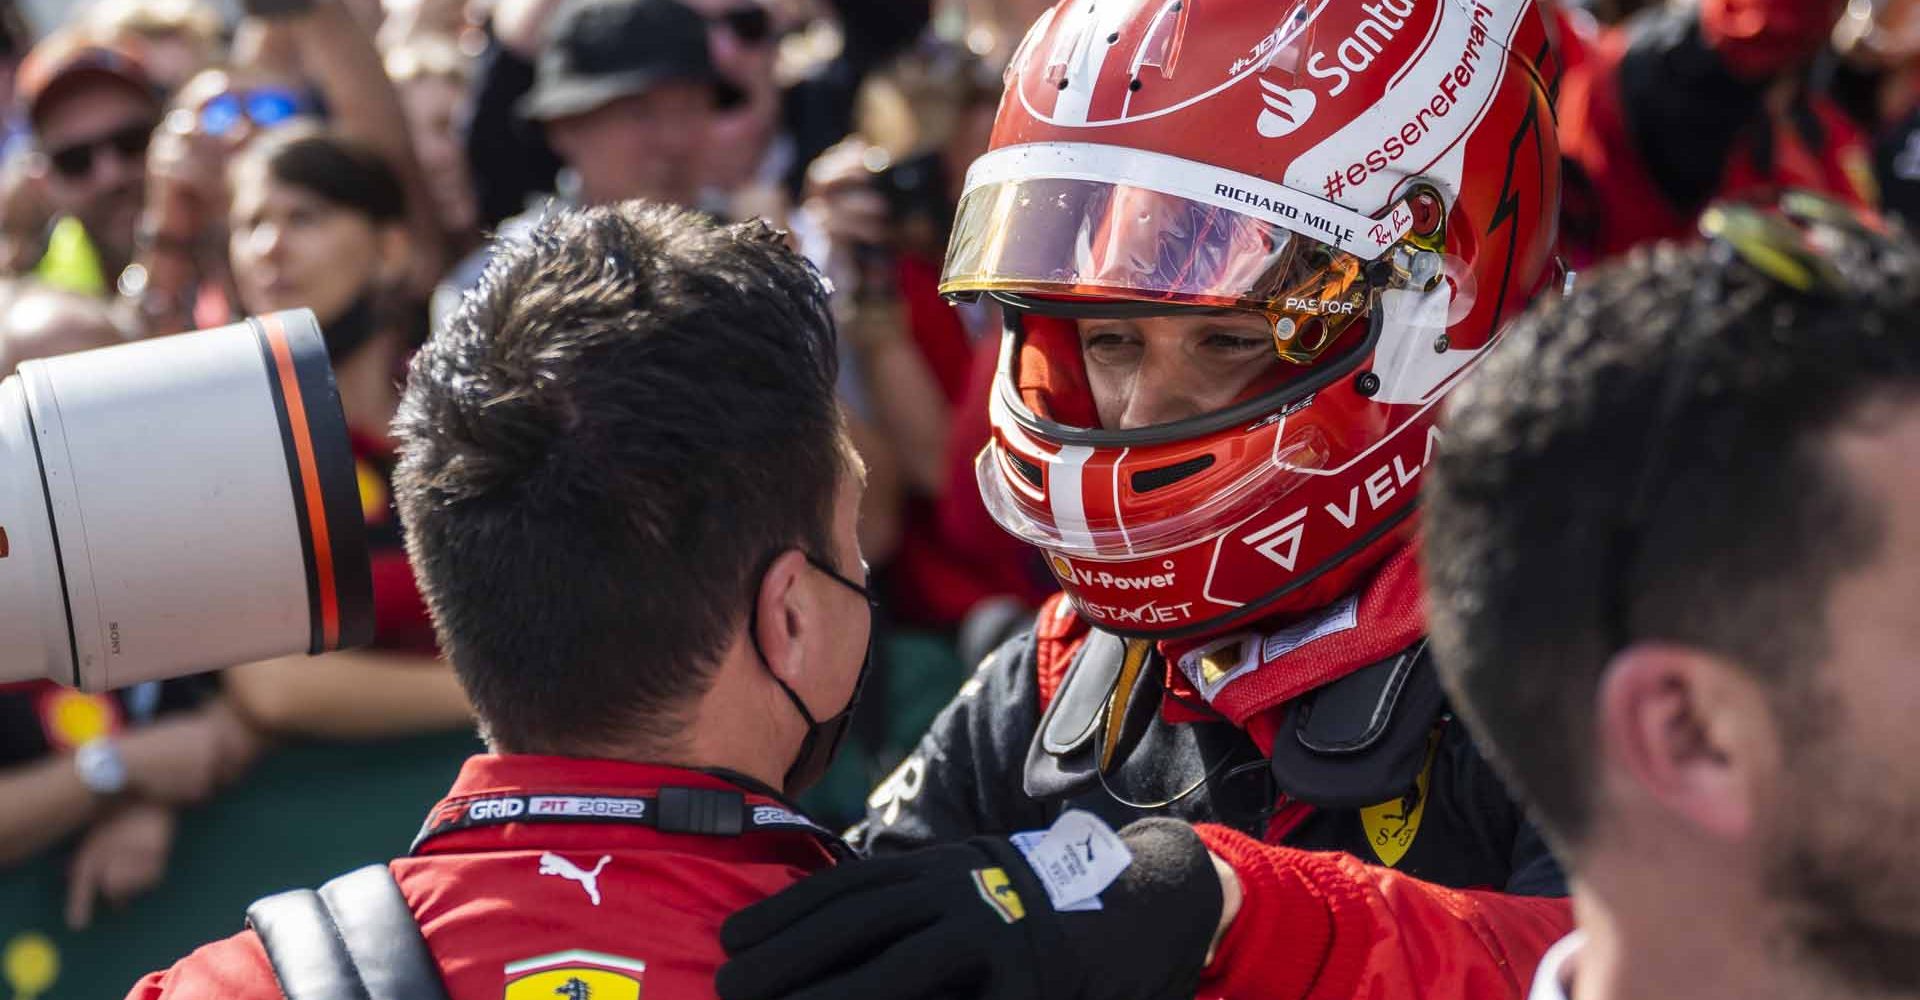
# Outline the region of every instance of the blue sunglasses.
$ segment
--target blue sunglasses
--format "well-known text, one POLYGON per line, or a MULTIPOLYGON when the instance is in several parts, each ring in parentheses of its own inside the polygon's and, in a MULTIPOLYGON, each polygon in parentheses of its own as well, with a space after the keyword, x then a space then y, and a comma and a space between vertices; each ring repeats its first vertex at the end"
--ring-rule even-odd
POLYGON ((302 115, 314 113, 317 109, 313 101, 300 92, 288 88, 263 87, 223 93, 209 100, 201 111, 201 127, 206 134, 217 137, 229 135, 246 122, 260 128, 270 127, 302 115))

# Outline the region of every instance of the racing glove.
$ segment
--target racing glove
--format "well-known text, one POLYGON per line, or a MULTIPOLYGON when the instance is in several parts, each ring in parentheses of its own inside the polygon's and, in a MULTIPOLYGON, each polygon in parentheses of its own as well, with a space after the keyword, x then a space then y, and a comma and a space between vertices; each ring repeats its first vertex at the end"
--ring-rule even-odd
POLYGON ((848 997, 933 998, 1003 997, 1060 1000, 1154 1000, 1192 997, 1223 907, 1221 884, 1206 847, 1188 824, 1168 819, 1144 819, 1127 826, 1117 836, 1132 858, 1096 899, 1057 909, 1046 885, 1022 852, 1005 838, 981 837, 892 857, 841 864, 735 914, 722 926, 721 941, 730 958, 717 975, 716 988, 723 1000, 824 1000, 848 997))

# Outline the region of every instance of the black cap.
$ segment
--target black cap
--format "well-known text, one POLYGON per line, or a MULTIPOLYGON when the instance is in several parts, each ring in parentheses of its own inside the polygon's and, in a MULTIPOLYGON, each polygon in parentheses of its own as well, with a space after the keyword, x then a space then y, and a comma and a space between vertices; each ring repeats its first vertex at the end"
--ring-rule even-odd
POLYGON ((540 122, 585 113, 619 98, 640 94, 666 82, 706 83, 713 87, 718 108, 736 107, 744 98, 743 92, 720 76, 711 63, 706 20, 676 0, 570 0, 555 14, 536 64, 535 86, 519 105, 521 115, 540 122))

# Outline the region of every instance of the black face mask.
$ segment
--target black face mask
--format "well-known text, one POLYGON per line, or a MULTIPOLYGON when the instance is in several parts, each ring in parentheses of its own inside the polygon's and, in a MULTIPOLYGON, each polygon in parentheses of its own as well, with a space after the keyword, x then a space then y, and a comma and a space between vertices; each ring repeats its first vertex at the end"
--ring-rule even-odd
POLYGON ((750 623, 749 638, 765 669, 790 700, 808 726, 796 758, 784 777, 782 790, 789 796, 797 794, 816 783, 829 769, 849 728, 873 664, 873 651, 876 631, 872 613, 879 608, 879 601, 869 587, 849 580, 823 561, 809 554, 805 558, 816 569, 864 598, 869 605, 869 636, 866 653, 847 704, 841 711, 824 720, 816 720, 800 697, 771 668, 760 646, 757 635, 757 601, 754 622, 750 623))
POLYGON ((372 337, 377 327, 373 293, 367 292, 355 299, 342 314, 331 321, 322 324, 322 332, 331 363, 339 365, 372 337))

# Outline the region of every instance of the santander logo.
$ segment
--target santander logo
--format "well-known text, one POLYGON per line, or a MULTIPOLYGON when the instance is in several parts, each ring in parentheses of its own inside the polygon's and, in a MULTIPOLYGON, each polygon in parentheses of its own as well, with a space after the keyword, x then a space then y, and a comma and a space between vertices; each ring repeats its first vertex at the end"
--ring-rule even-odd
POLYGON ((1329 58, 1327 49, 1315 50, 1308 59, 1305 67, 1308 75, 1319 79, 1335 81, 1327 96, 1338 96, 1350 85, 1352 75, 1366 71, 1385 48, 1406 25, 1406 17, 1416 11, 1414 0, 1379 0, 1358 4, 1364 18, 1354 27, 1352 34, 1330 47, 1334 57, 1329 58))
POLYGON ((1300 88, 1288 88, 1261 77, 1259 82, 1263 92, 1261 96, 1265 105, 1257 121, 1257 130, 1262 137, 1279 138, 1291 134, 1307 122, 1317 108, 1317 97, 1311 90, 1300 88))

